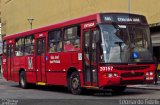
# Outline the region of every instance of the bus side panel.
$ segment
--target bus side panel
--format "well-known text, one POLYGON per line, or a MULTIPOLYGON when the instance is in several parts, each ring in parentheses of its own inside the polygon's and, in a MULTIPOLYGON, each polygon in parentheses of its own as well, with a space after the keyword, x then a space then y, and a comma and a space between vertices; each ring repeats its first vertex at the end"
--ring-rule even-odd
POLYGON ((3 77, 7 80, 8 80, 7 75, 8 77, 7 71, 3 71, 3 77))
POLYGON ((8 77, 7 72, 7 68, 6 63, 7 61, 5 56, 3 54, 2 61, 2 66, 3 72, 3 76, 7 81, 7 75, 8 77))
POLYGON ((49 72, 45 73, 47 74, 47 84, 56 85, 63 85, 64 86, 65 85, 64 80, 67 80, 64 78, 66 78, 65 74, 67 73, 64 72, 49 72))
POLYGON ((83 72, 79 72, 80 79, 81 83, 81 87, 85 86, 84 85, 83 72))
POLYGON ((50 84, 59 85, 63 85, 67 86, 67 72, 69 69, 70 68, 74 68, 78 71, 80 71, 80 77, 82 85, 83 85, 83 80, 82 76, 83 78, 81 71, 82 73, 82 60, 78 60, 78 52, 61 52, 63 53, 51 54, 47 62, 47 83, 50 84))
MULTIPOLYGON (((69 68, 75 68, 76 70, 79 74, 81 82, 81 86, 83 86, 83 82, 82 67, 82 60, 80 56, 79 58, 79 52, 77 51, 70 51, 72 52, 67 52, 63 54, 62 60, 64 63, 63 62, 64 67, 64 69, 65 67, 68 72, 69 68)), ((66 84, 67 82, 67 78, 66 79, 66 84)), ((67 74, 65 75, 67 76, 67 74)))
POLYGON ((27 82, 32 83, 36 83, 36 75, 35 62, 35 57, 31 55, 30 56, 26 56, 25 58, 26 60, 24 61, 26 61, 25 65, 26 71, 27 82))
POLYGON ((16 82, 19 82, 19 71, 13 71, 13 79, 12 80, 16 82))
POLYGON ((66 68, 65 64, 66 65, 64 61, 61 59, 65 56, 64 55, 63 53, 51 53, 53 54, 49 54, 47 55, 48 59, 47 61, 46 59, 46 72, 47 84, 59 85, 63 85, 66 84, 66 70, 65 66, 66 68))
POLYGON ((26 74, 28 84, 29 83, 36 83, 36 72, 31 71, 27 71, 26 74))
POLYGON ((23 56, 18 56, 14 57, 14 62, 13 66, 14 68, 13 75, 14 79, 13 80, 17 82, 19 81, 19 70, 22 69, 26 70, 25 67, 25 57, 23 56))

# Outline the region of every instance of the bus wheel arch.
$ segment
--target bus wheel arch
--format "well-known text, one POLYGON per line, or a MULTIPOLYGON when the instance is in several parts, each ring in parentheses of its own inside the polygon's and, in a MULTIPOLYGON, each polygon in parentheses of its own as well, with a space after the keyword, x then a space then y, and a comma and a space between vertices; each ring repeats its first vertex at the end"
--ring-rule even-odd
POLYGON ((24 89, 26 89, 28 86, 26 75, 25 69, 21 68, 19 71, 19 86, 24 89))
POLYGON ((77 69, 73 67, 72 67, 68 69, 67 74, 67 82, 68 90, 71 92, 73 92, 71 93, 77 95, 81 93, 82 89, 81 88, 81 82, 79 73, 77 69))

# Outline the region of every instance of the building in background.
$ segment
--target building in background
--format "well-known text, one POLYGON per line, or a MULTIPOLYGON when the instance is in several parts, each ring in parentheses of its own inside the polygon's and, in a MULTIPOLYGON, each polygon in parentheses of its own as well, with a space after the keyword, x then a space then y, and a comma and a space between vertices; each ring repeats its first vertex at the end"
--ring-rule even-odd
POLYGON ((160 5, 160 0, 147 0, 147 3, 146 0, 113 0, 1 0, 1 4, 2 30, 2 34, 4 35, 8 35, 28 30, 30 29, 30 25, 28 21, 28 19, 34 19, 33 22, 33 28, 37 28, 40 27, 59 22, 91 14, 98 12, 127 12, 130 10, 131 13, 142 14, 146 16, 149 22, 152 26, 156 26, 160 24, 160 9, 158 9, 160 5), (130 1, 130 7, 129 5, 129 1, 130 1), (129 10, 128 5, 130 8, 129 10))
POLYGON ((2 44, 3 46, 2 42, 1 31, 1 22, 0 25, 0 74, 2 69, 1 70, 2 65, 1 67, 2 63, 1 61, 3 61, 1 59, 2 55, 1 57, 2 53, 2 44))
POLYGON ((152 35, 154 50, 156 56, 160 59, 160 28, 160 10, 159 8, 160 4, 160 0, 0 0, 1 10, 0 8, 1 13, 2 31, 2 35, 10 35, 16 33, 22 32, 23 31, 30 30, 32 23, 32 28, 36 28, 63 21, 91 14, 98 12, 127 12, 145 15, 147 18, 151 27, 151 31, 152 35), (30 21, 27 20, 30 19, 30 21))
POLYGON ((2 63, 1 62, 2 60, 1 59, 2 55, 1 57, 2 53, 2 41, 1 28, 1 0, 0 1, 0 74, 2 69, 1 70, 2 65, 1 67, 2 63))

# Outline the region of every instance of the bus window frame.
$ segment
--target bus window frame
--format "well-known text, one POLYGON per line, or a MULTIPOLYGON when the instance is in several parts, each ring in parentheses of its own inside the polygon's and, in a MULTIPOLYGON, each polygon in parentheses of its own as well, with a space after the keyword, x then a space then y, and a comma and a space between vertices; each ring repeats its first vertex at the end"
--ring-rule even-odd
POLYGON ((3 42, 3 50, 2 48, 3 52, 3 55, 7 56, 7 44, 7 40, 4 40, 3 42), (5 49, 5 54, 4 51, 4 47, 5 49), (5 42, 6 44, 4 44, 5 42), (5 48, 4 46, 5 45, 5 48))
POLYGON ((34 55, 35 51, 35 35, 33 34, 29 35, 28 35, 24 37, 24 46, 23 44, 24 50, 23 48, 24 52, 23 56, 34 55), (25 50, 26 52, 26 43, 25 41, 27 37, 33 37, 33 39, 34 43, 31 43, 28 45, 27 46, 31 46, 29 47, 33 46, 33 50, 32 54, 26 54, 25 50))
MULTIPOLYGON (((81 44, 81 24, 77 24, 75 25, 71 25, 63 28, 63 36, 62 34, 63 38, 62 42, 63 40, 62 44, 63 48, 62 46, 63 50, 63 52, 69 52, 76 51, 80 51, 82 45, 81 44), (64 49, 65 43, 65 42, 73 40, 77 40, 78 38, 79 42, 79 46, 77 50, 73 49, 75 50, 66 50, 64 49), (76 38, 68 39, 66 41, 65 36, 65 30, 69 29, 70 28, 75 28, 73 27, 77 27, 77 36, 76 34, 77 37, 76 38)), ((75 46, 73 43, 72 45, 75 47, 75 46)))
POLYGON ((19 57, 25 56, 24 51, 25 47, 24 49, 25 45, 25 37, 18 37, 13 40, 15 40, 14 49, 14 56, 19 57), (20 47, 19 45, 18 48, 22 47, 22 55, 16 55, 16 51, 17 45, 16 46, 17 40, 20 40, 18 39, 23 39, 23 43, 20 47))
POLYGON ((47 51, 49 54, 61 52, 63 51, 63 32, 62 28, 55 28, 57 29, 53 29, 47 32, 48 36, 47 42, 48 40, 47 44, 47 51), (48 41, 50 40, 49 35, 50 37, 49 33, 51 32, 55 32, 53 31, 60 31, 60 40, 58 42, 57 40, 53 42, 52 43, 59 43, 57 42, 61 43, 61 47, 62 46, 60 50, 61 51, 58 51, 50 52, 50 43, 52 42, 48 41))

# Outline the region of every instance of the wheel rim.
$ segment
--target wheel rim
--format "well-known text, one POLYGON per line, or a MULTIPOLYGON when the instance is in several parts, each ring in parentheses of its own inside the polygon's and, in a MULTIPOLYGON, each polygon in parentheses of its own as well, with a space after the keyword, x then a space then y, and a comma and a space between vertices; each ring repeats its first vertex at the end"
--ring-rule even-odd
POLYGON ((76 77, 72 79, 72 87, 73 89, 77 89, 79 86, 79 81, 77 77, 76 77))

